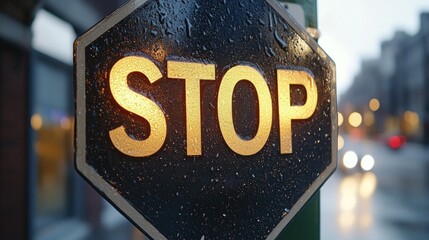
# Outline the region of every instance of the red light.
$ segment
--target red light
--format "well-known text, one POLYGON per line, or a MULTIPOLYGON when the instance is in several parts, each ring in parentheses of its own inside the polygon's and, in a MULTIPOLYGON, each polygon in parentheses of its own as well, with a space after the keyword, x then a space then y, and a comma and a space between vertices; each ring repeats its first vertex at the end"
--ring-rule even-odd
POLYGON ((393 136, 391 137, 390 137, 388 141, 388 145, 393 149, 398 149, 405 143, 405 139, 401 138, 403 137, 397 136, 393 136))

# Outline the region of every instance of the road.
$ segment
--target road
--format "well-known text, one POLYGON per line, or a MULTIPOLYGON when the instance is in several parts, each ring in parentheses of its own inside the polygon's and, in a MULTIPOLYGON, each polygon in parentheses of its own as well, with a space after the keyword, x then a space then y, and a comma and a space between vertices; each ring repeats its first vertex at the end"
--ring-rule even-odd
POLYGON ((401 150, 392 150, 382 143, 368 140, 357 140, 346 136, 344 148, 339 153, 340 161, 345 151, 352 150, 357 152, 360 157, 366 154, 372 155, 375 160, 375 165, 372 171, 368 172, 358 171, 343 172, 339 169, 327 182, 322 188, 321 193, 321 240, 346 239, 360 240, 367 239, 387 239, 391 240, 408 239, 429 239, 429 149, 417 144, 407 143, 401 150))

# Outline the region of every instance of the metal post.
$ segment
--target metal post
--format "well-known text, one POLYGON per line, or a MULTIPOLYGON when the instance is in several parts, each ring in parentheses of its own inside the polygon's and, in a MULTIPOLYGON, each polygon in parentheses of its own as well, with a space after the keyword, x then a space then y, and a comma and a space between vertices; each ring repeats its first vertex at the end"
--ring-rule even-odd
MULTIPOLYGON (((289 224, 278 237, 279 240, 293 239, 300 239, 313 240, 320 239, 320 189, 312 197, 302 209, 289 224)), ((288 0, 283 2, 289 2, 299 4, 303 7, 305 15, 306 25, 306 29, 310 34, 316 41, 319 37, 318 25, 317 18, 317 0, 288 0)))

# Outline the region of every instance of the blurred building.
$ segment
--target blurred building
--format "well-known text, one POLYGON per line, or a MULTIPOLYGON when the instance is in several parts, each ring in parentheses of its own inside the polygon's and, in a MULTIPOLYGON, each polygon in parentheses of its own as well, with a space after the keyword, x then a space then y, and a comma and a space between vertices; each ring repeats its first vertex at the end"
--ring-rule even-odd
POLYGON ((429 144, 429 13, 423 13, 420 17, 420 30, 412 37, 401 31, 396 32, 393 38, 382 43, 380 57, 376 59, 363 61, 360 71, 349 90, 340 98, 339 110, 346 115, 356 111, 363 115, 372 113, 373 121, 369 121, 370 124, 363 124, 361 128, 373 134, 403 134, 413 141, 429 144), (379 103, 379 108, 371 110, 370 101, 375 98, 379 103))
POLYGON ((43 1, 31 0, 1 0, 0 5, 0 131, 1 138, 0 149, 0 239, 131 239, 137 235, 132 226, 93 190, 74 170, 73 158, 74 100, 72 49, 74 39, 126 1, 122 0, 47 0, 43 1))

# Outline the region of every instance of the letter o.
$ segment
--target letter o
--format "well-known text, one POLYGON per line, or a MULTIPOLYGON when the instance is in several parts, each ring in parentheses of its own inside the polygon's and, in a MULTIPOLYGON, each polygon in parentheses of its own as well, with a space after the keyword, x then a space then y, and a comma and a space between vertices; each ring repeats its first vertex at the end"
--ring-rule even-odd
POLYGON ((218 95, 218 116, 220 129, 224 139, 227 144, 232 150, 238 154, 247 156, 252 155, 260 151, 263 147, 268 139, 271 130, 272 122, 272 105, 270 92, 267 83, 259 71, 252 67, 248 66, 240 65, 233 67, 226 72, 221 82, 218 95), (234 128, 232 106, 232 101, 234 89, 237 83, 242 80, 247 80, 255 87, 257 94, 259 105, 259 123, 257 132, 254 138, 250 140, 245 140, 238 136, 234 128))

